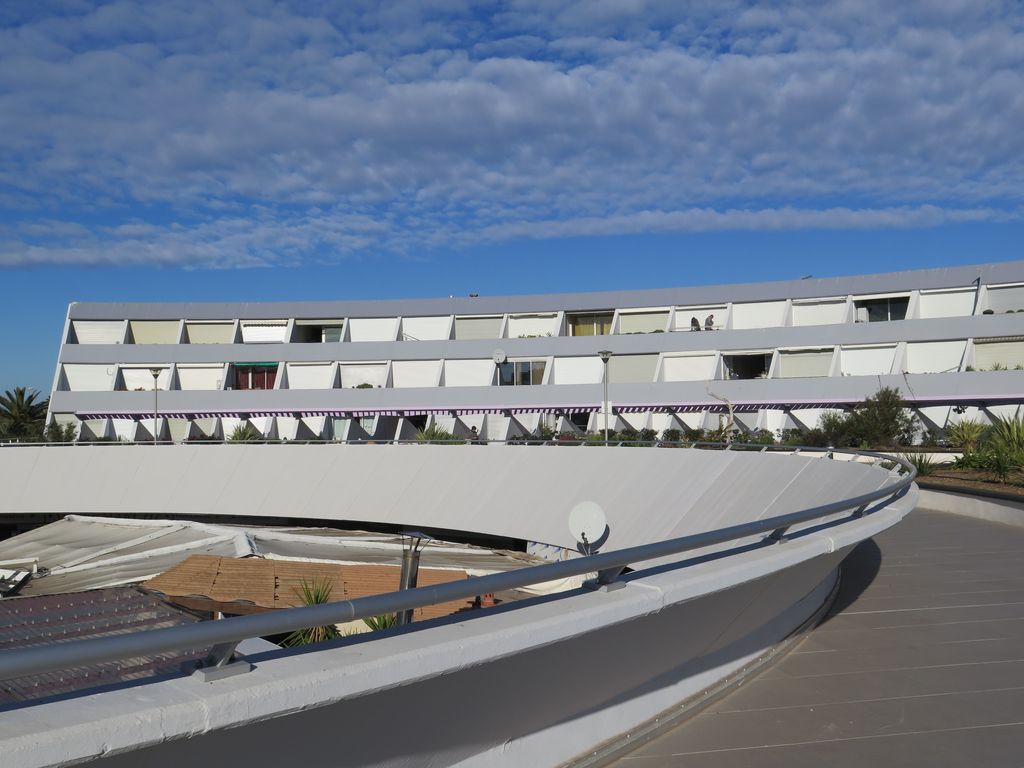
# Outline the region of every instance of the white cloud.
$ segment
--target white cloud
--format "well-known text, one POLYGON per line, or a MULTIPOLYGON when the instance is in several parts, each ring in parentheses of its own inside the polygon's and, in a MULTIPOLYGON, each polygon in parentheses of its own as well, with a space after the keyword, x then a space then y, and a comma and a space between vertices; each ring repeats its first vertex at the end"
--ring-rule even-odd
POLYGON ((966 218, 993 221, 1019 216, 1024 176, 1024 17, 1014 3, 832 3, 805 7, 643 0, 590 2, 522 0, 471 7, 461 2, 348 3, 317 16, 300 3, 155 4, 121 0, 53 15, 0 15, 0 197, 10 203, 16 225, 0 232, 0 264, 93 262, 243 265, 340 258, 366 250, 403 251, 506 239, 628 232, 927 226, 966 218))

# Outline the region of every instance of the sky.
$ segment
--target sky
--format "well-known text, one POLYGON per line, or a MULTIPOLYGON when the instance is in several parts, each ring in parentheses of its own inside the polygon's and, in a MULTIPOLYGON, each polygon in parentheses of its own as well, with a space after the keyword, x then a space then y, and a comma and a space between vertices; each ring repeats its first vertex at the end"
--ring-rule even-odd
POLYGON ((1024 257, 1024 6, 984 0, 767 2, 651 0, 566 0, 338 2, 107 2, 3 0, 0 11, 0 390, 23 386, 49 391, 67 304, 72 301, 343 299, 552 292, 757 281, 999 261, 1024 257))

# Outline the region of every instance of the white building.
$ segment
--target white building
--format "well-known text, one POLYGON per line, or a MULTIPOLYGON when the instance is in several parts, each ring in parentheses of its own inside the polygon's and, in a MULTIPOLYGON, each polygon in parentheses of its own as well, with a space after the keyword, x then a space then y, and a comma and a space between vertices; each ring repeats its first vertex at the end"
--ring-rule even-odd
POLYGON ((222 438, 246 420, 271 439, 405 439, 432 422, 462 436, 474 428, 496 441, 533 433, 541 423, 562 432, 601 429, 604 369, 599 351, 612 352, 607 367, 612 429, 716 428, 729 400, 742 431, 814 427, 824 409, 849 407, 885 386, 898 387, 927 429, 940 430, 953 420, 1015 414, 1024 396, 1024 261, 842 278, 618 292, 386 301, 224 304, 73 303, 69 308, 50 400, 50 417, 60 423, 81 423, 82 439, 152 440, 155 405, 160 440, 222 438))

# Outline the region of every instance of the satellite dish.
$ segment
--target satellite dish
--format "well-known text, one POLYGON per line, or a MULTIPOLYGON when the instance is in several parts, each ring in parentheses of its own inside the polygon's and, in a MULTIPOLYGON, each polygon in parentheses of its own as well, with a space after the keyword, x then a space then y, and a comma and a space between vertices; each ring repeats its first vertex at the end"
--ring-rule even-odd
POLYGON ((603 510, 597 503, 590 501, 583 501, 574 506, 569 514, 569 530, 586 554, 591 554, 595 548, 605 540, 608 529, 606 517, 603 510))
POLYGON ((498 365, 505 363, 507 359, 506 353, 503 350, 500 349, 493 351, 492 358, 495 364, 498 365))

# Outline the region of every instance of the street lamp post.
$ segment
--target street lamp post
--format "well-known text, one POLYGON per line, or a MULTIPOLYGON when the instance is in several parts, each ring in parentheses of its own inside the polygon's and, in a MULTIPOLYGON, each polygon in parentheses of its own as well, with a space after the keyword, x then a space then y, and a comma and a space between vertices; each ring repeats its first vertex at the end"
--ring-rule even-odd
POLYGON ((604 442, 606 447, 609 443, 609 432, 608 413, 609 409, 608 386, 608 364, 613 352, 609 350, 601 350, 598 353, 603 363, 603 400, 604 422, 604 442))
POLYGON ((158 441, 158 378, 162 369, 156 368, 150 368, 150 372, 153 378, 154 384, 153 388, 154 392, 153 433, 153 442, 155 446, 158 441))

